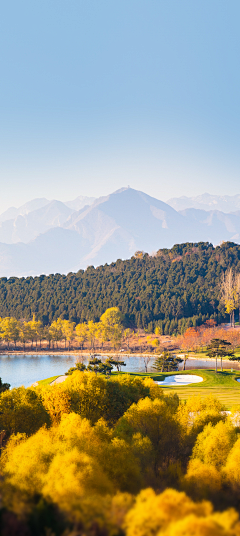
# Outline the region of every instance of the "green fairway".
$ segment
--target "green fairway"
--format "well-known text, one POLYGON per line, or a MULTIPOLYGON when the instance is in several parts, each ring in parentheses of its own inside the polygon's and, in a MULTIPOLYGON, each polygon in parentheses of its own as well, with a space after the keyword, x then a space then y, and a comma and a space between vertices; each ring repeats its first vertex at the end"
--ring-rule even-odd
MULTIPOLYGON (((189 352, 188 359, 195 358, 202 360, 209 359, 206 352, 206 349, 201 350, 203 351, 193 351, 189 352)), ((237 348, 234 353, 237 361, 240 357, 240 349, 238 348, 237 348)), ((220 359, 218 359, 218 368, 220 365, 220 359)), ((233 360, 232 365, 233 367, 233 369, 235 364, 233 360)), ((224 360, 228 360, 227 356, 224 360)))
POLYGON ((240 371, 229 372, 229 370, 225 370, 216 374, 214 370, 201 370, 197 369, 197 370, 175 372, 160 374, 148 374, 148 376, 158 381, 163 381, 166 376, 177 374, 192 374, 200 376, 203 378, 203 382, 186 386, 174 387, 162 387, 165 392, 177 393, 180 399, 186 400, 189 396, 198 396, 205 397, 211 395, 217 397, 229 410, 234 405, 240 405, 240 383, 236 381, 240 376, 240 371))
MULTIPOLYGON (((205 397, 211 395, 216 397, 225 405, 227 409, 231 409, 235 405, 240 405, 240 384, 236 381, 240 376, 240 372, 236 371, 232 372, 228 370, 225 370, 216 374, 214 370, 198 370, 193 370, 164 373, 131 373, 121 372, 119 373, 115 372, 111 375, 124 374, 129 374, 133 376, 149 377, 156 381, 162 381, 166 378, 164 377, 178 374, 183 375, 197 375, 203 377, 203 382, 195 384, 191 384, 186 386, 170 387, 161 386, 166 394, 169 393, 177 393, 180 399, 185 400, 189 397, 194 396, 198 396, 205 397)), ((41 385, 48 385, 60 375, 37 382, 41 385)))
POLYGON ((48 385, 53 381, 59 377, 59 375, 57 375, 43 380, 39 380, 38 383, 40 385, 48 385))

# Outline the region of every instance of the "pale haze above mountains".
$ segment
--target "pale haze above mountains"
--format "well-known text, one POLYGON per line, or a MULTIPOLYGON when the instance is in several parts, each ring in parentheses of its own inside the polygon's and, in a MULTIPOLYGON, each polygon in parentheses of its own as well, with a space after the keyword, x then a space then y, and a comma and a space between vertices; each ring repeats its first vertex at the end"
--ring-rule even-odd
POLYGON ((151 254, 159 249, 172 247, 175 243, 208 241, 216 245, 223 241, 232 241, 240 244, 240 195, 230 196, 215 196, 206 193, 200 196, 174 198, 165 203, 142 192, 129 188, 123 188, 107 196, 99 198, 79 196, 73 201, 62 202, 55 200, 35 199, 18 208, 11 207, 0 215, 0 277, 16 276, 20 277, 33 276, 42 274, 75 272, 88 266, 110 263, 120 258, 124 259, 129 258, 139 249, 151 254))
POLYGON ((227 195, 223 196, 211 195, 207 193, 194 197, 188 197, 184 196, 177 198, 172 198, 167 201, 168 204, 178 211, 187 209, 188 208, 192 208, 204 210, 208 211, 217 210, 228 213, 240 210, 240 196, 239 194, 232 196, 227 195))

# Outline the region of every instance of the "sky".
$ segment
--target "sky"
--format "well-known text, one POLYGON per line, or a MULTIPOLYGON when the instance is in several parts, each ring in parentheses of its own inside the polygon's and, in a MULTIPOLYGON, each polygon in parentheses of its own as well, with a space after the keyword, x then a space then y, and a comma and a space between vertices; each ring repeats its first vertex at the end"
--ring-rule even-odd
POLYGON ((192 196, 207 192, 220 195, 240 193, 240 109, 239 105, 240 85, 240 34, 239 30, 240 0, 100 0, 9 0, 1 3, 0 22, 0 212, 11 206, 18 206, 35 197, 44 197, 66 201, 81 195, 96 196, 105 195, 128 185, 163 200, 182 195, 192 196))

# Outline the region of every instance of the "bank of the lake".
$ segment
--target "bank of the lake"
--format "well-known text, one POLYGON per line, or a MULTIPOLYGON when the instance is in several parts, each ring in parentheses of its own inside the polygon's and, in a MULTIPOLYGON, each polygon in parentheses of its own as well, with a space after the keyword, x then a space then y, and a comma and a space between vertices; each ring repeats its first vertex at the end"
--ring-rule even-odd
MULTIPOLYGON (((32 354, 18 354, 13 353, 0 356, 0 376, 4 382, 10 383, 11 387, 18 387, 22 385, 28 387, 37 381, 52 377, 62 376, 70 367, 74 366, 76 360, 80 358, 87 364, 90 357, 89 352, 85 354, 67 353, 64 354, 41 354, 34 353, 32 354)), ((121 357, 126 363, 124 370, 127 372, 145 372, 144 357, 140 355, 125 355, 121 357)), ((155 360, 155 356, 150 356, 148 366, 148 370, 152 370, 152 365, 155 360)), ((108 356, 102 355, 103 359, 108 356)))
MULTIPOLYGON (((28 387, 37 381, 52 377, 53 378, 64 375, 67 370, 75 364, 76 360, 80 358, 87 364, 88 360, 90 356, 89 352, 82 352, 50 353, 28 353, 26 354, 13 352, 8 354, 2 354, 0 357, 0 376, 4 382, 10 383, 11 387, 18 387, 22 385, 28 387)), ((155 355, 137 354, 129 354, 121 353, 121 358, 126 362, 126 367, 123 367, 124 372, 137 373, 141 373, 145 372, 145 365, 146 357, 150 357, 147 366, 148 372, 154 372, 153 364, 155 360, 155 355)), ((190 371, 194 369, 205 370, 210 369, 215 367, 215 360, 204 357, 201 359, 190 356, 187 361, 186 365, 186 369, 190 371)), ((238 362, 231 362, 224 359, 223 364, 224 369, 229 369, 240 370, 240 366, 238 362)), ((98 353, 104 360, 108 355, 98 353)), ((183 364, 180 364, 179 371, 183 369, 183 364)))

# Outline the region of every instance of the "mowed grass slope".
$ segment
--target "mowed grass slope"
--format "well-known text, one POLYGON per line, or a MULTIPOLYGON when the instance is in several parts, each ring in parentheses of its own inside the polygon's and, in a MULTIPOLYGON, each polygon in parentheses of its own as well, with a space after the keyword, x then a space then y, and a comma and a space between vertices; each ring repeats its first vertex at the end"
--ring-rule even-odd
POLYGON ((185 400, 190 397, 195 396, 199 396, 203 398, 211 395, 218 398, 226 407, 228 409, 235 405, 240 405, 240 383, 236 381, 240 376, 240 372, 225 370, 216 374, 214 370, 198 370, 190 369, 192 370, 167 373, 132 374, 135 375, 150 377, 156 381, 163 381, 166 376, 178 374, 191 375, 197 375, 203 377, 203 382, 189 385, 188 386, 168 387, 161 386, 166 393, 177 393, 180 399, 185 400))
MULTIPOLYGON (((203 378, 203 382, 189 385, 188 386, 172 387, 168 387, 160 386, 164 389, 165 393, 177 393, 180 399, 185 400, 190 397, 195 396, 199 396, 203 398, 211 395, 218 398, 226 407, 226 409, 230 409, 236 405, 240 405, 240 382, 235 381, 240 377, 240 372, 225 370, 216 374, 214 370, 198 370, 192 370, 164 373, 135 373, 119 372, 121 373, 114 372, 113 375, 120 374, 129 374, 133 376, 149 377, 156 381, 163 381, 165 377, 177 374, 192 375, 197 375, 203 378)), ((48 385, 59 376, 55 376, 44 380, 40 380, 38 383, 42 385, 48 385)))
POLYGON ((38 384, 44 386, 44 385, 48 385, 59 377, 61 375, 57 375, 43 380, 38 380, 38 384))

